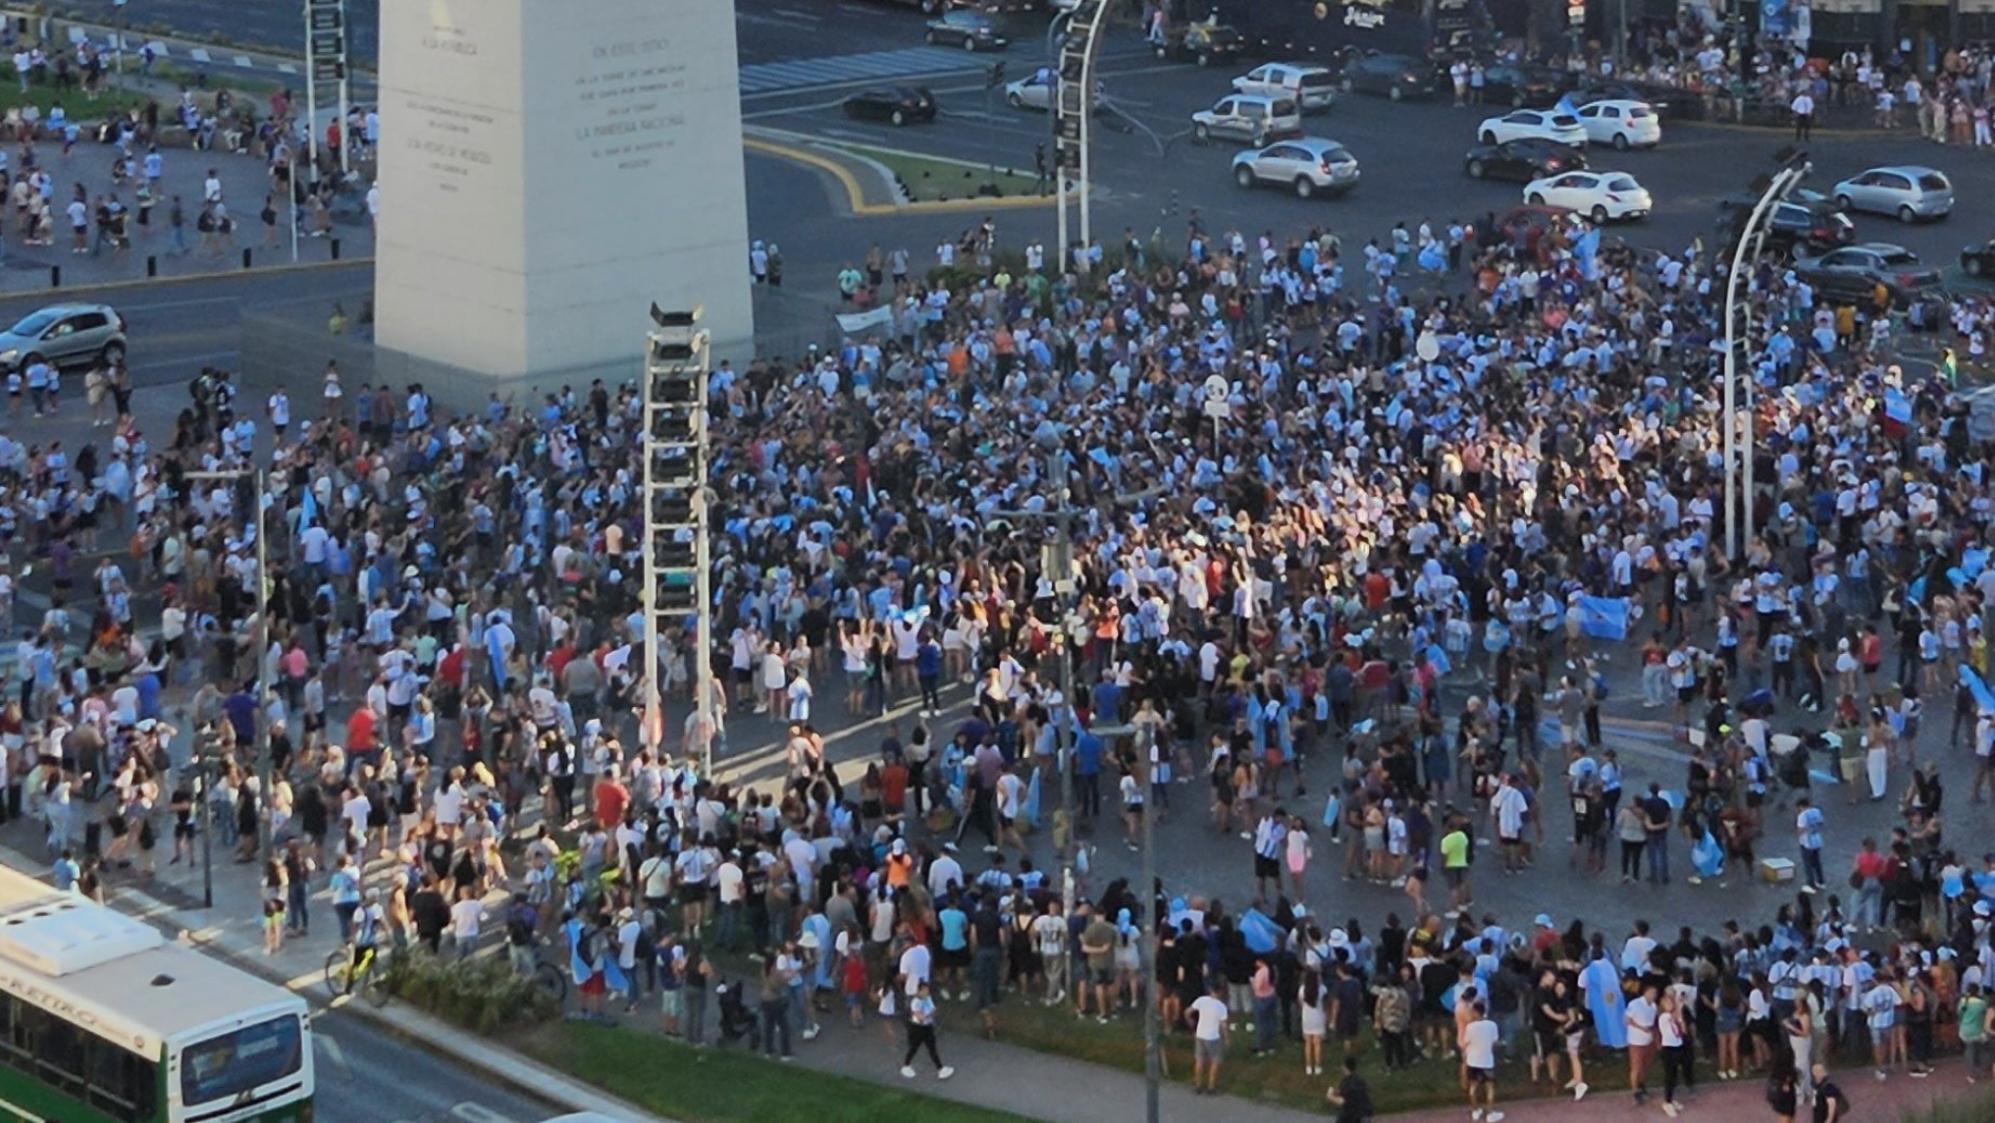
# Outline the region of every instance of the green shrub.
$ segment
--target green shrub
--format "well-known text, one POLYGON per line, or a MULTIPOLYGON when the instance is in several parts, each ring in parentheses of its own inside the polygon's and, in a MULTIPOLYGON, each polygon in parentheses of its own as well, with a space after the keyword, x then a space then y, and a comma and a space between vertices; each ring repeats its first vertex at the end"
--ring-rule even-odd
POLYGON ((388 988, 394 996, 456 1025, 486 1035, 551 1018, 559 1012, 552 997, 514 970, 509 960, 502 956, 481 956, 464 959, 446 959, 415 947, 392 957, 386 967, 388 988))

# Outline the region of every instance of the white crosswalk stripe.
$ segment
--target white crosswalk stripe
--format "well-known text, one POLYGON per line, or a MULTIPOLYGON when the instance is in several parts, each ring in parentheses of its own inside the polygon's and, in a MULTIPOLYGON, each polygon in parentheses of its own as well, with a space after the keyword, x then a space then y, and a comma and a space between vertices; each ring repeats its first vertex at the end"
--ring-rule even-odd
POLYGON ((979 69, 989 64, 982 56, 935 46, 902 49, 770 63, 747 64, 740 67, 740 89, 743 94, 765 93, 823 84, 878 79, 887 79, 979 69))

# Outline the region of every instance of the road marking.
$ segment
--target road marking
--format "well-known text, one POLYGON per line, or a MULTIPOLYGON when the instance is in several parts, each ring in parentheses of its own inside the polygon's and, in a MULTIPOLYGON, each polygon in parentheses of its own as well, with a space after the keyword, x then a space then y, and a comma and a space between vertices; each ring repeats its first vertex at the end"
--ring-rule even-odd
POLYGON ((212 61, 212 57, 206 48, 196 47, 190 50, 190 57, 198 62, 207 63, 212 61))
POLYGON ((276 69, 282 73, 291 74, 295 74, 299 73, 298 69, 294 64, 287 62, 280 62, 276 64, 276 69))
POLYGON ((450 1108, 451 1114, 470 1123, 515 1123, 508 1117, 497 1113, 474 1103, 459 1103, 450 1108))
POLYGON ((250 68, 254 66, 254 62, 249 56, 240 54, 233 56, 232 60, 235 65, 241 68, 250 68))
POLYGON ((342 1045, 335 1039, 323 1034, 313 1034, 313 1043, 325 1052, 327 1059, 342 1072, 351 1072, 351 1067, 342 1045))
POLYGON ((209 297, 201 298, 138 304, 124 304, 122 310, 127 312, 149 310, 160 310, 228 303, 240 303, 240 297, 209 297))
POLYGON ((819 14, 789 9, 775 9, 775 15, 810 22, 816 22, 823 18, 819 14))

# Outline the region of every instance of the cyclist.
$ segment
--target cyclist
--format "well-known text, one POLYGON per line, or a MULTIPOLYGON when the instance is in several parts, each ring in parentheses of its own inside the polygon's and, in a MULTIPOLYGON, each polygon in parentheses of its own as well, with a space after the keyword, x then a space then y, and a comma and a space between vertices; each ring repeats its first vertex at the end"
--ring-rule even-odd
POLYGON ((385 912, 379 901, 379 888, 366 888, 361 904, 353 914, 347 988, 349 992, 371 967, 377 952, 380 935, 385 929, 385 912))

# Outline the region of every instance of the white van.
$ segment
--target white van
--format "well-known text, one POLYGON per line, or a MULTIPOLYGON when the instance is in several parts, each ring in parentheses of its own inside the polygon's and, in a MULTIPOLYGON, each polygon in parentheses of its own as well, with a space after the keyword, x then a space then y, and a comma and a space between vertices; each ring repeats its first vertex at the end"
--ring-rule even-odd
POLYGON ((1305 113, 1328 109, 1334 104, 1336 80, 1329 68, 1315 65, 1290 63, 1266 63, 1232 81, 1236 93, 1285 98, 1295 101, 1305 113))

